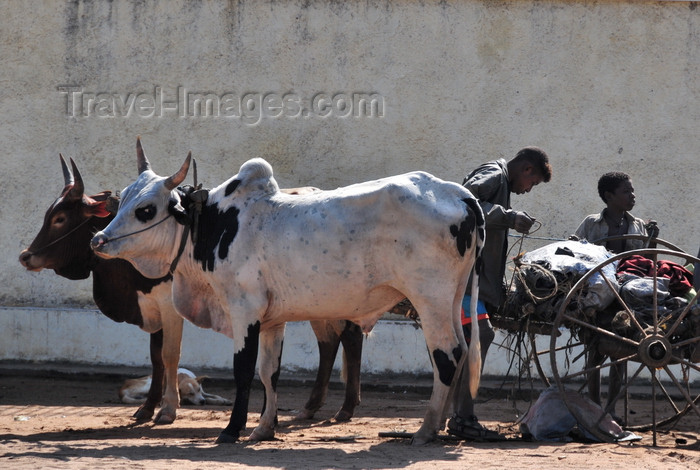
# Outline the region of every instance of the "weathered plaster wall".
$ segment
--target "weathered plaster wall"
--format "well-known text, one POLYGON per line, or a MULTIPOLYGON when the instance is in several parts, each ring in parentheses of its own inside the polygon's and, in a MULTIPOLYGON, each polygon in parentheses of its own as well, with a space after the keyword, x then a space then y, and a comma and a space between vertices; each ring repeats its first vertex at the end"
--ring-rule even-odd
POLYGON ((396 0, 377 2, 290 1, 166 1, 5 2, 0 20, 0 138, 4 147, 0 212, 0 304, 37 306, 92 306, 90 281, 68 282, 48 272, 26 273, 17 262, 18 252, 32 241, 47 208, 62 188, 58 152, 75 159, 91 192, 122 188, 136 178, 134 139, 140 134, 156 172, 174 173, 190 149, 198 160, 200 180, 210 187, 233 175, 245 160, 259 155, 271 161, 281 186, 310 185, 328 188, 418 169, 461 183, 464 174, 485 160, 511 156, 524 145, 540 145, 548 151, 554 168, 553 181, 512 202, 544 223, 537 235, 559 238, 571 234, 585 215, 602 209, 595 187, 598 176, 608 170, 623 170, 633 175, 638 199, 635 215, 658 220, 662 237, 693 253, 698 249, 697 175, 700 111, 700 9, 697 2, 593 1, 428 1, 396 0), (206 94, 218 100, 219 117, 192 115, 195 106, 177 100, 186 93, 192 101, 206 94), (355 116, 359 109, 330 98, 374 95, 377 105, 372 116, 355 116), (254 108, 235 110, 239 102, 254 108))

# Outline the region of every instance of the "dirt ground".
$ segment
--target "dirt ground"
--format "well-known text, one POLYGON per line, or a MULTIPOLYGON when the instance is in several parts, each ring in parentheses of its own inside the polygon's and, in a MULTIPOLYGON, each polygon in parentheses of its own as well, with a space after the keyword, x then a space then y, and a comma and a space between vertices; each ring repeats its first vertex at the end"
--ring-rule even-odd
MULTIPOLYGON (((550 443, 524 441, 513 424, 514 420, 528 409, 529 401, 514 401, 500 394, 481 399, 477 409, 482 423, 507 434, 509 441, 496 443, 479 443, 458 441, 446 436, 426 446, 411 446, 408 439, 379 437, 380 432, 418 430, 430 394, 418 390, 402 391, 399 386, 385 392, 379 387, 363 388, 362 402, 351 422, 339 424, 329 421, 342 401, 342 390, 331 389, 326 406, 319 411, 314 421, 293 422, 294 412, 305 403, 310 388, 288 384, 280 387, 280 409, 276 440, 257 443, 242 442, 231 445, 216 445, 215 440, 229 418, 228 407, 182 407, 174 425, 135 424, 131 418, 135 406, 120 404, 117 393, 121 380, 96 377, 73 378, 14 374, 0 374, 0 468, 113 468, 183 469, 208 468, 404 468, 409 469, 426 468, 449 469, 469 466, 480 469, 499 468, 540 469, 546 468, 675 469, 700 468, 700 426, 697 419, 689 419, 676 430, 658 434, 658 447, 652 447, 651 433, 641 433, 643 440, 632 444, 550 443)), ((256 426, 262 402, 262 390, 253 391, 246 435, 256 426)), ((204 385, 207 391, 231 398, 234 394, 228 384, 214 381, 204 385)))

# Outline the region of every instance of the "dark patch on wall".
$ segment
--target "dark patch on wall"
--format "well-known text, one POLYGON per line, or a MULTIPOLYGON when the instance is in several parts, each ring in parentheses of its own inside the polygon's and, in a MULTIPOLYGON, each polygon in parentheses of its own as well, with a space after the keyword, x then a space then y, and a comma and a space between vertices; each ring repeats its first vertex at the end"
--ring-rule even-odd
MULTIPOLYGON (((72 1, 66 3, 62 11, 64 19, 63 37, 64 43, 64 85, 83 85, 84 77, 97 76, 108 76, 113 68, 118 63, 114 33, 118 26, 114 20, 113 2, 72 1), (95 30, 101 33, 95 34, 95 30)), ((101 90, 89 90, 97 93, 101 90)))

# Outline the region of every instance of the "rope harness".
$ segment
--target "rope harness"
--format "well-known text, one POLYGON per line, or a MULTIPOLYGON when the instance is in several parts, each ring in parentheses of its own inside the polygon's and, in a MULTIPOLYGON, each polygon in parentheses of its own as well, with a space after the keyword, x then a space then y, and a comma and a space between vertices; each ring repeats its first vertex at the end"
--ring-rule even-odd
POLYGON ((155 227, 169 219, 173 215, 170 214, 165 217, 159 221, 149 226, 139 230, 122 235, 112 238, 105 240, 104 243, 105 244, 125 238, 134 235, 147 231, 155 227))
POLYGON ((177 187, 176 189, 181 197, 184 209, 181 213, 176 209, 174 203, 169 209, 169 214, 159 221, 145 228, 138 230, 105 240, 103 244, 105 244, 148 231, 159 225, 172 217, 183 227, 177 254, 171 263, 168 271, 168 275, 173 275, 186 246, 188 236, 190 233, 194 244, 197 240, 198 226, 203 204, 205 203, 208 197, 208 190, 201 188, 201 184, 194 186, 177 187), (177 210, 179 215, 174 215, 177 210))
POLYGON ((88 223, 91 219, 91 217, 86 219, 75 227, 63 235, 52 241, 40 248, 33 251, 32 254, 35 255, 40 252, 45 250, 50 247, 64 239, 75 232, 84 225, 88 223))
POLYGON ((175 258, 171 263, 168 273, 173 274, 186 245, 188 232, 191 234, 193 244, 197 242, 199 227, 199 221, 203 205, 208 198, 208 190, 201 189, 201 184, 194 187, 188 186, 181 188, 177 188, 185 205, 185 210, 184 214, 188 217, 176 218, 177 222, 184 226, 177 254, 175 258))

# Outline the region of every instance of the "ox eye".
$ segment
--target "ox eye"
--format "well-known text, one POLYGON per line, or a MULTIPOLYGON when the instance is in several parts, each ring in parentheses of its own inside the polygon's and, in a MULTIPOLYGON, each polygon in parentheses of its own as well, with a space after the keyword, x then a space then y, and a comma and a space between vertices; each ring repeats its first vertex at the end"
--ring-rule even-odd
POLYGON ((139 208, 135 210, 135 215, 138 220, 142 222, 146 222, 154 218, 156 214, 156 210, 155 206, 151 204, 144 207, 139 208))
POLYGON ((64 214, 59 214, 55 216, 52 221, 52 225, 56 226, 60 226, 64 224, 66 220, 66 218, 64 214))

